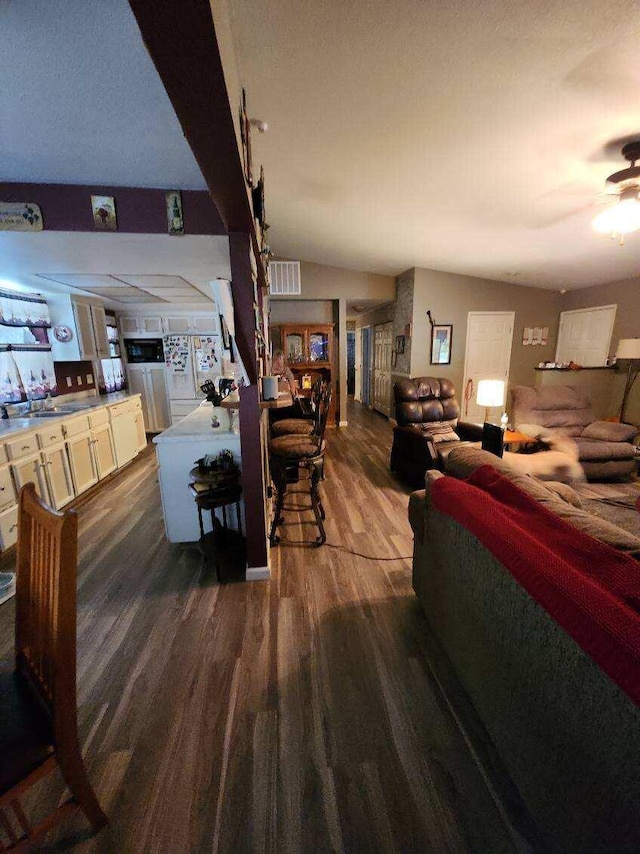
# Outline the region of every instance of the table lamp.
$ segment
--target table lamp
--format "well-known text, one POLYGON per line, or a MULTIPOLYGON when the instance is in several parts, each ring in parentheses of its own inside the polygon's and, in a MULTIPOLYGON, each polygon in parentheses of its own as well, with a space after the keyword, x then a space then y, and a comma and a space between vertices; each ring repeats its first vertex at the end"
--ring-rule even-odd
POLYGON ((640 369, 640 338, 633 338, 629 339, 621 339, 618 344, 616 355, 616 361, 624 359, 629 361, 628 367, 627 376, 620 411, 620 422, 624 422, 625 411, 629 395, 640 369))
POLYGON ((489 409, 495 407, 502 407, 504 403, 505 389, 505 382, 502 380, 488 380, 479 380, 478 385, 476 401, 479 406, 485 406, 485 412, 484 420, 487 422, 489 418, 489 409))

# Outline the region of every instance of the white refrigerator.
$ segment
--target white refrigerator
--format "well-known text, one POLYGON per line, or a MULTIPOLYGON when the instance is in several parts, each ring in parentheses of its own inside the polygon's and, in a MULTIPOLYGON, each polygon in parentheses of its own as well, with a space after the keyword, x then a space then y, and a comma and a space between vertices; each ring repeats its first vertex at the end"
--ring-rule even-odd
POLYGON ((170 403, 171 423, 174 424, 198 406, 206 396, 199 388, 207 380, 214 380, 223 374, 221 341, 219 335, 168 335, 163 338, 166 384, 170 403))

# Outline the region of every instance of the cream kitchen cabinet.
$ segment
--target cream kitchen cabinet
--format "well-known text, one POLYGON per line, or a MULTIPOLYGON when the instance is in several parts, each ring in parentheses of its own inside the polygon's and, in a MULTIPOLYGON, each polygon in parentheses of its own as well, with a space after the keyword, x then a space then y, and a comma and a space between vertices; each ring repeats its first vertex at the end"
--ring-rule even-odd
POLYGON ((98 482, 99 478, 98 472, 94 457, 91 434, 87 432, 67 439, 67 448, 73 484, 76 495, 79 495, 98 482))
POLYGON ((16 505, 0 512, 0 549, 4 551, 15 544, 17 540, 18 518, 18 507, 16 505))
POLYGON ((12 473, 17 493, 26 483, 33 482, 35 486, 36 493, 46 501, 49 502, 48 490, 43 470, 45 467, 40 452, 33 454, 27 455, 11 464, 12 473))
POLYGON ((72 334, 69 340, 62 342, 58 341, 52 336, 51 344, 54 361, 96 360, 110 356, 106 328, 105 312, 102 303, 66 294, 59 294, 46 297, 53 327, 63 325, 71 329, 72 334))
POLYGON ((213 314, 196 314, 185 316, 165 316, 163 319, 163 326, 165 334, 214 334, 219 333, 219 330, 215 315, 213 314))
POLYGON ((74 498, 76 494, 67 456, 66 445, 62 444, 54 447, 47 448, 41 451, 43 466, 43 472, 48 494, 48 503, 57 509, 62 508, 74 498))
POLYGON ((146 448, 147 443, 144 418, 142 410, 139 409, 134 412, 134 421, 136 429, 137 445, 138 452, 140 452, 146 448))
POLYGON ((121 315, 118 320, 120 331, 123 337, 142 336, 146 337, 151 336, 161 336, 164 331, 161 316, 149 316, 121 315))
POLYGON ((129 401, 110 407, 110 420, 118 467, 122 466, 137 456, 139 449, 138 428, 136 424, 136 413, 141 411, 140 399, 136 397, 135 402, 129 401))
POLYGON ((144 423, 148 431, 154 433, 161 432, 170 426, 171 420, 168 396, 165 377, 165 364, 151 365, 140 364, 128 366, 129 388, 132 393, 140 395, 144 423))
POLYGON ((5 465, 0 467, 0 510, 7 506, 16 502, 16 495, 11 472, 10 466, 5 465))
POLYGON ((117 463, 111 427, 109 423, 95 427, 91 432, 91 442, 95 465, 100 479, 105 477, 117 468, 117 463))

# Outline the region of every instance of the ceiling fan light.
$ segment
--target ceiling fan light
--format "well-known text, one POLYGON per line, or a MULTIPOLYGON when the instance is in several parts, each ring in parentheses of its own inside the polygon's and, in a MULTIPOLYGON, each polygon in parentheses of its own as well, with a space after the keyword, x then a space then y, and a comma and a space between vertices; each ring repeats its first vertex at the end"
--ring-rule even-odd
POLYGON ((608 208, 595 217, 591 224, 596 231, 605 234, 615 234, 624 235, 640 229, 640 202, 637 197, 631 198, 624 198, 612 207, 608 208))

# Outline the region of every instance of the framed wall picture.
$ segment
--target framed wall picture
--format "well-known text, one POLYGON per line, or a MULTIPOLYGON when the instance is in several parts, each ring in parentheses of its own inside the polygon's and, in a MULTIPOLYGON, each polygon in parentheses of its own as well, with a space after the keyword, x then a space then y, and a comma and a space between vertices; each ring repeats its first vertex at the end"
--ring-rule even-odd
POLYGON ((96 230, 109 231, 113 231, 117 230, 117 223, 115 201, 113 197, 91 195, 91 201, 94 226, 96 230))
POLYGON ((434 365, 451 364, 452 331, 452 324, 442 325, 432 324, 430 364, 434 365))
POLYGON ((166 192, 166 204, 168 227, 168 233, 172 235, 184 235, 184 225, 182 205, 181 194, 180 190, 174 190, 166 192))

